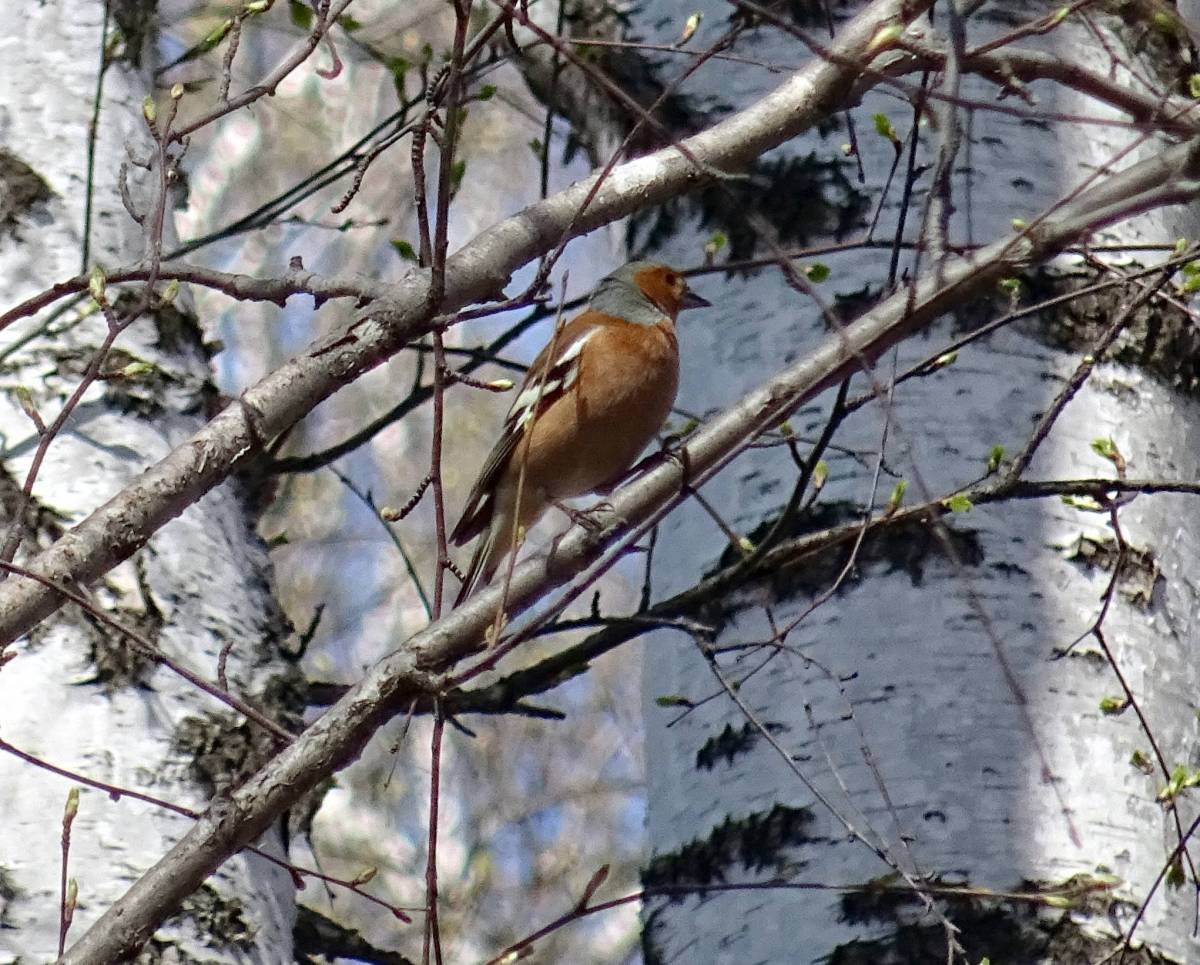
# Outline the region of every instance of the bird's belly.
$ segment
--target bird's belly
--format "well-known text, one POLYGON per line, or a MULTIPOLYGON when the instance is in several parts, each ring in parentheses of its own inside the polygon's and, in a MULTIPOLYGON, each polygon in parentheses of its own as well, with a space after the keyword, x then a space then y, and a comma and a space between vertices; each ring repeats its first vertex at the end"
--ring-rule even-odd
POLYGON ((628 470, 655 435, 665 419, 666 412, 656 418, 651 418, 655 413, 642 411, 627 413, 628 419, 622 420, 623 432, 591 433, 584 437, 588 441, 579 451, 565 459, 558 472, 551 476, 556 491, 551 493, 555 498, 569 498, 587 493, 616 482, 628 470))

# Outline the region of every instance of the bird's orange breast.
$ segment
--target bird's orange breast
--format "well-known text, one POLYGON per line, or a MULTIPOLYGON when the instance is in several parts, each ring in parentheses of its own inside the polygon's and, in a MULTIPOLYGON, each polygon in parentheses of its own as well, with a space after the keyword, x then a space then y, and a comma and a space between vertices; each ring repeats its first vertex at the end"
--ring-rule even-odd
POLYGON ((666 319, 655 327, 609 318, 601 331, 588 340, 580 355, 578 376, 572 391, 556 401, 536 421, 529 440, 527 480, 537 480, 547 498, 568 499, 616 482, 655 437, 671 411, 678 385, 678 349, 673 325, 666 319))

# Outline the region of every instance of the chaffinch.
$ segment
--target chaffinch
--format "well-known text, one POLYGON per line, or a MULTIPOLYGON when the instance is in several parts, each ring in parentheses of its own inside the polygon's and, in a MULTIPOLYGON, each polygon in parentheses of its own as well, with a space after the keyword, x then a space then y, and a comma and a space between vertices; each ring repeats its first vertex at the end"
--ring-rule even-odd
POLYGON ((679 311, 711 304, 691 291, 681 273, 664 265, 640 261, 628 263, 602 280, 591 295, 587 308, 563 327, 533 362, 509 411, 501 433, 469 495, 464 511, 449 539, 461 546, 482 534, 470 561, 456 606, 480 583, 490 581, 502 559, 550 505, 616 484, 660 430, 674 402, 678 384, 679 364, 675 320, 679 311))

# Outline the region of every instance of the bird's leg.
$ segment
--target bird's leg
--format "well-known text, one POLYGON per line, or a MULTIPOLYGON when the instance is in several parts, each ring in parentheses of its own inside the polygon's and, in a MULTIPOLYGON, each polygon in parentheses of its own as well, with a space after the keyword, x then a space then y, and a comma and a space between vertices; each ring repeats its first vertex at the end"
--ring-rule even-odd
MULTIPOLYGON (((686 450, 682 444, 685 436, 681 434, 672 434, 662 439, 659 450, 649 453, 616 481, 619 482, 631 479, 667 461, 677 463, 683 473, 685 480, 690 474, 690 466, 686 450)), ((608 491, 615 487, 614 483, 608 491)))
POLYGON ((576 524, 593 533, 604 529, 604 523, 597 517, 603 513, 613 511, 612 503, 602 500, 585 509, 576 509, 557 499, 551 499, 552 503, 576 524))

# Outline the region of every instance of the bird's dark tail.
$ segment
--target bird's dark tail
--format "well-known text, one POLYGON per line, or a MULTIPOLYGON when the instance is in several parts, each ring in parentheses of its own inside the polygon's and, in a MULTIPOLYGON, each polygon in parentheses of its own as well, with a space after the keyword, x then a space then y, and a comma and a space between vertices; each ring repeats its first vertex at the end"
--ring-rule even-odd
POLYGON ((480 583, 486 583, 490 578, 495 567, 495 562, 492 558, 499 527, 492 525, 480 536, 464 576, 464 580, 454 603, 456 609, 475 590, 480 583))

